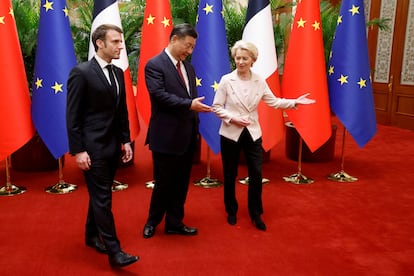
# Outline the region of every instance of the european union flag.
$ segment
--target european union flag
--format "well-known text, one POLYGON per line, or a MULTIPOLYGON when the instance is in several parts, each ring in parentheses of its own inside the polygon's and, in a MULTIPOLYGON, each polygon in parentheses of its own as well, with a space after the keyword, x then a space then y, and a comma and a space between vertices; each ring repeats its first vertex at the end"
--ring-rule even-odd
MULTIPOLYGON (((223 5, 221 0, 203 0, 199 1, 198 16, 196 27, 199 36, 192 56, 192 63, 196 72, 196 80, 199 96, 205 96, 204 104, 212 105, 215 93, 219 82, 222 76, 230 72, 230 63, 228 53, 228 48, 223 11, 223 5)), ((215 154, 220 153, 220 139, 218 134, 221 121, 213 112, 208 113, 200 113, 200 133, 215 154)))
POLYGON ((332 52, 328 70, 328 82, 331 108, 361 148, 373 137, 376 132, 376 119, 371 80, 370 75, 370 65, 369 61, 363 0, 343 0, 338 18, 337 26, 332 46, 332 52))
POLYGON ((70 71, 76 64, 76 59, 66 3, 66 0, 53 0, 55 1, 42 0, 40 7, 40 14, 35 63, 34 76, 32 87, 32 118, 38 133, 53 156, 57 159, 68 151, 68 141, 66 125, 66 102, 67 90, 66 83, 70 71))

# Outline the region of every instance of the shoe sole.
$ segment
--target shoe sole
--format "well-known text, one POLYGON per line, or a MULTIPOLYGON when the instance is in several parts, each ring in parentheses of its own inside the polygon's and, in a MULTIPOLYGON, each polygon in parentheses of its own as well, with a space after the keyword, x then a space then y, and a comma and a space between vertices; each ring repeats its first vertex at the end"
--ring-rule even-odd
POLYGON ((165 231, 165 234, 170 235, 177 235, 190 236, 194 236, 198 234, 198 232, 182 233, 184 232, 174 231, 165 231))
POLYGON ((116 268, 124 267, 132 264, 138 261, 139 261, 140 258, 137 256, 136 255, 136 259, 132 260, 132 261, 121 264, 118 264, 110 263, 111 267, 116 268))

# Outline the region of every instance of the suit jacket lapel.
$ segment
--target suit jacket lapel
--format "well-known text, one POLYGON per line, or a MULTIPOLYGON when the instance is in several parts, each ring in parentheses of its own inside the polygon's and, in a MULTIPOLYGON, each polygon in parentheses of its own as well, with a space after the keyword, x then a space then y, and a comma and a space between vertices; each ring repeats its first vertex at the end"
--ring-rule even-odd
MULTIPOLYGON (((164 50, 163 52, 162 51, 163 55, 164 62, 167 67, 166 68, 170 67, 170 71, 174 71, 177 81, 185 91, 188 96, 190 97, 186 86, 184 82, 182 80, 179 74, 175 64, 174 65, 170 58, 164 50)), ((186 61, 183 62, 183 63, 185 67, 190 84, 190 92, 191 90, 191 84, 189 72, 188 67, 186 64, 186 61)))
POLYGON ((124 91, 124 89, 123 85, 126 85, 123 83, 121 83, 121 79, 123 78, 123 71, 118 68, 119 67, 114 67, 115 76, 116 76, 119 88, 118 95, 116 98, 116 104, 118 105, 120 101, 121 93, 121 91, 124 91))
MULTIPOLYGON (((117 99, 120 97, 115 97, 113 96, 113 92, 110 84, 102 69, 99 64, 94 57, 91 60, 92 69, 93 69, 100 80, 100 82, 105 84, 106 90, 109 96, 115 100, 115 98, 117 99)), ((119 77, 117 73, 116 74, 117 70, 114 70, 114 71, 119 83, 119 77)), ((119 100, 116 100, 116 104, 118 101, 119 100)))
POLYGON ((230 79, 229 84, 233 92, 234 93, 229 94, 229 96, 233 98, 233 101, 238 102, 247 110, 249 110, 249 102, 247 98, 243 97, 243 95, 241 95, 241 87, 238 85, 237 80, 236 71, 233 71, 233 72, 230 79))
MULTIPOLYGON (((193 88, 192 82, 193 84, 193 80, 195 80, 195 75, 192 74, 193 71, 190 68, 190 66, 188 62, 186 61, 183 62, 185 68, 189 84, 189 92, 187 89, 186 84, 181 81, 183 84, 186 90, 189 95, 190 98, 196 97, 196 90, 194 86, 193 88)), ((179 77, 180 79, 182 78, 180 77, 179 77)))
POLYGON ((258 99, 259 95, 256 90, 257 90, 257 79, 253 73, 252 78, 252 86, 250 87, 251 91, 248 92, 247 96, 243 94, 242 93, 241 88, 238 82, 236 74, 236 71, 233 71, 232 75, 230 79, 229 84, 231 88, 234 93, 230 94, 230 97, 232 97, 234 101, 238 101, 248 112, 256 108, 256 103, 261 99, 258 99))
POLYGON ((105 75, 104 74, 102 69, 95 58, 92 58, 90 62, 91 62, 92 69, 94 70, 96 74, 99 78, 101 82, 101 83, 105 83, 108 88, 110 89, 110 85, 105 75))

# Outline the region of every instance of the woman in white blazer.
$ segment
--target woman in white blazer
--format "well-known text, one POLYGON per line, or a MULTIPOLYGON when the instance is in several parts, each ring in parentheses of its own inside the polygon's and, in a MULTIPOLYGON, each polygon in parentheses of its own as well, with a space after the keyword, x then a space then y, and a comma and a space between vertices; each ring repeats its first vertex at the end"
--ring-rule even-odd
POLYGON ((237 41, 231 49, 231 53, 237 69, 222 77, 213 101, 212 110, 222 121, 219 132, 220 136, 222 162, 224 177, 224 201, 227 214, 227 220, 230 225, 235 225, 237 221, 238 204, 235 193, 235 186, 240 155, 240 151, 244 150, 248 171, 249 182, 248 189, 248 209, 250 218, 258 230, 266 231, 266 226, 261 217, 263 213, 262 198, 262 134, 258 116, 258 104, 262 100, 271 107, 275 108, 286 109, 296 108, 300 104, 310 104, 316 102, 308 97, 308 93, 296 99, 276 98, 263 78, 251 71, 251 67, 258 57, 258 50, 254 44, 243 41, 237 41))

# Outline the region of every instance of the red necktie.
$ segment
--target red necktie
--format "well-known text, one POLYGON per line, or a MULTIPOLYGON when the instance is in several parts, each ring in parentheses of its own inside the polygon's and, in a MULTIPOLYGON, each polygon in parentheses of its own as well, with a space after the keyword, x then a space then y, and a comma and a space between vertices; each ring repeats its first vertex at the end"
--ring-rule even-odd
POLYGON ((177 66, 178 73, 180 76, 183 82, 185 83, 185 80, 183 75, 181 69, 180 61, 178 61, 176 66, 177 66))

